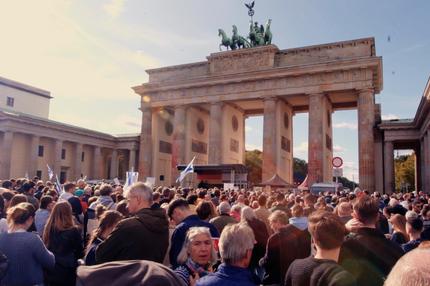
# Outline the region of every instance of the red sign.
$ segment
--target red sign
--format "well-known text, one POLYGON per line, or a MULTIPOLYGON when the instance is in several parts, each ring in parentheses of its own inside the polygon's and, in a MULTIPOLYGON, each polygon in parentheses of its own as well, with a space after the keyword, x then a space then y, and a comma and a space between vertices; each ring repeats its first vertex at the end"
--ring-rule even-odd
POLYGON ((332 160, 332 163, 333 167, 338 168, 339 168, 343 165, 343 161, 342 158, 338 157, 334 157, 332 160))

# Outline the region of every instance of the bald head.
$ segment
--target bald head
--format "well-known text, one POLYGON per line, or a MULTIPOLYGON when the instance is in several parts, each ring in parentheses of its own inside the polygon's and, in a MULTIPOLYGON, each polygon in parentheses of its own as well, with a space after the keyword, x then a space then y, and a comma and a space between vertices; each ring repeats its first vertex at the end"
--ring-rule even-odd
POLYGON ((426 247, 419 247, 401 257, 391 271, 384 285, 385 286, 411 286, 426 285, 430 285, 430 273, 428 270, 428 261, 430 261, 430 248, 426 247))

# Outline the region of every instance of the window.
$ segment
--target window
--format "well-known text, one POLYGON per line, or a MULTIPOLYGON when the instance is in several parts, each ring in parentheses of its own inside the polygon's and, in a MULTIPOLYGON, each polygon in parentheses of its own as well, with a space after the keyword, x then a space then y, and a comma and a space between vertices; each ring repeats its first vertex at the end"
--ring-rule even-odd
POLYGON ((66 181, 67 177, 67 175, 66 171, 61 171, 60 174, 60 183, 62 184, 66 181))
POLYGON ((164 175, 160 175, 159 178, 160 181, 164 181, 164 175))
POLYGON ((37 170, 36 172, 36 176, 40 179, 42 178, 42 171, 41 170, 37 170))
POLYGON ((82 152, 81 155, 81 162, 84 162, 85 156, 85 152, 82 152))
POLYGON ((44 153, 44 146, 43 145, 39 145, 38 148, 38 155, 39 157, 43 157, 44 153))
POLYGON ((66 150, 64 149, 62 149, 61 156, 62 161, 63 160, 66 159, 66 150))
POLYGON ((14 98, 12 97, 7 97, 7 106, 12 107, 14 107, 14 98))

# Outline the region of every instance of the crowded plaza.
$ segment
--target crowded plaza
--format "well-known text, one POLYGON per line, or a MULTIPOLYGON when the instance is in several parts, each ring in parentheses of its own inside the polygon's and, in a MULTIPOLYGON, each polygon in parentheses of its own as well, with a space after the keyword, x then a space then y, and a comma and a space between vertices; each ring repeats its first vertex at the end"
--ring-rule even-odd
POLYGON ((0 223, 1 285, 389 285, 428 285, 430 279, 426 262, 430 257, 430 218, 429 195, 421 192, 403 193, 388 195, 359 189, 316 194, 305 191, 278 189, 268 191, 248 189, 231 190, 219 188, 151 187, 141 181, 128 186, 105 183, 90 184, 82 180, 62 184, 59 193, 53 182, 34 179, 10 179, 1 182, 0 197, 0 223))

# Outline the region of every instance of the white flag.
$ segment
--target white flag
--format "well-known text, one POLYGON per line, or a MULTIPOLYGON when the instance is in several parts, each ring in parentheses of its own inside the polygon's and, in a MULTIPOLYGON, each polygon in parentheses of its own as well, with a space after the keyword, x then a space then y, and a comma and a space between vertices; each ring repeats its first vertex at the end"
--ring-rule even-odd
POLYGON ((176 181, 176 183, 181 183, 186 176, 186 175, 190 173, 194 173, 194 168, 193 163, 195 159, 195 156, 194 156, 190 163, 187 166, 180 174, 176 181))
POLYGON ((134 172, 130 171, 132 172, 126 172, 126 180, 124 186, 124 190, 129 189, 127 188, 138 181, 138 177, 139 173, 138 172, 134 172))
POLYGON ((48 176, 49 180, 53 180, 52 179, 54 175, 54 172, 53 171, 49 166, 47 163, 48 172, 48 176))

